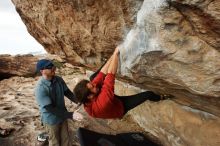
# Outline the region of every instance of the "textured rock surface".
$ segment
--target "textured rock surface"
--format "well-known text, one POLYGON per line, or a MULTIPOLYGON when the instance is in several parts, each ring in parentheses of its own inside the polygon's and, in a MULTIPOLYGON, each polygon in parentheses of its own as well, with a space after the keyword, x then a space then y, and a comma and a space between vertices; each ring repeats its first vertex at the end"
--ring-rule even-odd
POLYGON ((160 137, 160 140, 164 142, 164 145, 171 146, 218 146, 220 143, 220 118, 198 110, 192 109, 186 106, 180 106, 174 102, 170 101, 165 101, 158 103, 146 103, 141 106, 139 106, 136 110, 132 112, 136 121, 148 131, 158 137, 160 137))
POLYGON ((146 88, 163 93, 171 93, 179 97, 178 101, 212 113, 216 115, 220 115, 220 102, 219 97, 220 93, 219 78, 220 59, 219 48, 220 39, 219 34, 219 16, 220 12, 219 7, 219 2, 216 0, 212 1, 208 0, 200 1, 201 0, 186 1, 172 0, 167 2, 163 0, 159 0, 133 1, 125 0, 118 2, 115 6, 116 1, 64 1, 60 0, 55 1, 47 0, 40 2, 36 0, 27 1, 21 0, 13 0, 18 12, 26 25, 30 33, 42 44, 49 53, 60 55, 72 63, 81 64, 92 67, 98 65, 111 54, 113 48, 123 41, 124 36, 131 28, 133 32, 127 34, 127 42, 122 52, 121 59, 124 69, 121 70, 121 74, 137 85, 146 88))
POLYGON ((75 0, 46 0, 42 1, 34 0, 27 1, 23 0, 13 0, 17 10, 31 35, 35 37, 45 48, 50 53, 64 56, 68 60, 75 63, 81 63, 89 65, 100 64, 102 58, 110 55, 113 48, 117 45, 119 41, 122 41, 123 35, 127 28, 131 28, 135 18, 135 15, 141 3, 140 1, 124 0, 119 1, 115 0, 114 1, 88 0, 77 1, 75 0))
POLYGON ((35 73, 35 67, 37 59, 37 58, 31 55, 16 56, 4 55, 0 55, 0 79, 8 78, 12 76, 33 76, 35 73))
MULTIPOLYGON (((125 0, 120 1, 82 0, 78 1, 72 0, 46 0, 42 1, 32 0, 27 1, 23 0, 12 0, 16 7, 29 32, 42 44, 49 53, 60 55, 71 63, 79 64, 83 64, 89 67, 97 67, 113 52, 113 48, 125 40, 122 45, 121 54, 121 63, 120 76, 136 86, 162 93, 169 93, 177 96, 174 100, 178 103, 211 113, 220 117, 220 55, 219 51, 220 47, 220 4, 219 0, 150 0, 141 1, 125 0)), ((140 124, 147 120, 142 114, 148 107, 142 106, 139 114, 134 114, 137 120, 140 124)), ((190 138, 183 135, 176 130, 181 142, 186 141, 181 145, 187 145, 190 138)), ((175 126, 164 129, 164 133, 174 130, 175 126)), ((163 141, 174 141, 175 137, 171 137, 163 141)), ((150 127, 154 127, 154 125, 149 126, 145 125, 146 129, 150 131, 150 127)), ((182 114, 182 107, 178 106, 179 109, 182 114)), ((199 130, 194 133, 199 136, 199 130)), ((199 143, 189 143, 191 144, 199 145, 199 143)), ((186 118, 188 114, 184 111, 186 118)), ((171 106, 177 106, 172 103, 171 106)))
MULTIPOLYGON (((144 129, 160 139, 164 146, 218 146, 220 143, 220 118, 211 114, 185 106, 182 106, 176 103, 171 100, 165 100, 158 102, 152 102, 148 101, 137 107, 129 112, 133 117, 136 122, 144 128, 144 129)), ((134 94, 141 91, 139 89, 127 84, 121 82, 117 82, 115 89, 117 94, 122 95, 129 95, 134 94)))
POLYGON ((155 2, 148 0, 149 1, 144 1, 145 5, 153 7, 157 6, 149 12, 139 11, 141 15, 145 15, 141 22, 145 23, 140 25, 137 20, 137 26, 131 31, 127 37, 122 51, 121 58, 122 65, 121 74, 130 78, 137 83, 136 85, 149 89, 166 93, 170 93, 178 97, 178 102, 198 108, 212 113, 216 115, 220 116, 220 102, 219 98, 220 94, 220 88, 218 84, 220 75, 219 71, 220 65, 220 57, 218 41, 219 41, 218 32, 219 28, 219 10, 217 7, 217 1, 213 1, 209 3, 206 1, 170 1, 169 5, 159 0, 155 2), (215 8, 211 8, 209 7, 215 3, 215 8), (208 13, 212 14, 213 17, 209 16, 208 13), (208 23, 204 23, 206 19, 208 23))

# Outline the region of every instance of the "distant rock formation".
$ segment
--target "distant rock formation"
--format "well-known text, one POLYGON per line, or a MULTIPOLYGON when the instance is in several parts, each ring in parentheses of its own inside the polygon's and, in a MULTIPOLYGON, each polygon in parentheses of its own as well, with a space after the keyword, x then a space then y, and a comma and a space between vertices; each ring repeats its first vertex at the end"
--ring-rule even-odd
POLYGON ((0 80, 14 76, 22 76, 27 77, 34 76, 35 74, 35 69, 36 63, 38 59, 39 58, 32 56, 34 55, 19 55, 15 56, 7 55, 0 55, 0 80))

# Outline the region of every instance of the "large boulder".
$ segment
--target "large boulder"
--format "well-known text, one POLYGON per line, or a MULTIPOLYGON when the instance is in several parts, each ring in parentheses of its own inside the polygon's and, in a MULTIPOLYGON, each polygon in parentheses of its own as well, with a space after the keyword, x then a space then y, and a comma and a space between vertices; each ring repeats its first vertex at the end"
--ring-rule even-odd
MULTIPOLYGON (((137 123, 147 131, 154 135, 154 136, 158 137, 163 146, 218 146, 220 141, 220 117, 211 114, 200 110, 191 108, 191 107, 179 104, 171 100, 162 100, 164 101, 157 102, 147 101, 134 109, 134 110, 129 111, 129 113, 137 123)), ((115 90, 116 88, 116 94, 123 95, 129 95, 134 94, 141 91, 140 89, 124 83, 117 80, 115 90)))
POLYGON ((132 0, 114 1, 96 1, 92 0, 86 1, 66 1, 48 0, 42 1, 32 0, 28 1, 20 0, 12 0, 15 5, 18 12, 26 25, 28 30, 45 48, 49 53, 60 55, 71 63, 96 68, 107 58, 111 55, 115 47, 123 42, 123 38, 125 38, 124 44, 121 55, 121 61, 122 65, 121 72, 122 76, 129 79, 138 86, 162 93, 170 93, 180 97, 178 101, 212 113, 216 115, 220 116, 220 105, 219 100, 220 90, 219 83, 220 53, 219 55, 220 41, 219 33, 220 25, 220 10, 218 9, 219 3, 217 0, 212 1, 206 0, 201 1, 199 0, 188 1, 172 0, 168 1, 160 0, 130 1, 132 0))
POLYGON ((89 66, 101 63, 103 57, 107 58, 123 38, 123 34, 132 27, 135 19, 135 16, 142 2, 140 1, 125 0, 117 1, 118 0, 110 1, 90 0, 86 1, 64 0, 46 0, 42 1, 34 0, 27 1, 23 0, 12 0, 16 7, 17 12, 19 13, 29 32, 37 41, 43 45, 47 52, 63 56, 68 60, 73 63, 88 65, 89 66))
MULTIPOLYGON (((219 0, 171 0, 167 1, 163 0, 130 0, 112 1, 90 0, 85 1, 81 0, 46 0, 42 1, 34 0, 12 0, 16 7, 17 12, 19 13, 30 34, 38 40, 49 53, 58 55, 75 65, 81 65, 95 69, 104 62, 104 60, 110 56, 116 46, 120 45, 120 61, 121 65, 119 71, 121 79, 141 88, 152 90, 159 93, 167 93, 175 95, 175 102, 198 110, 205 111, 220 118, 220 55, 219 51, 220 47, 220 4, 219 0)), ((134 114, 135 119, 144 127, 154 127, 143 123, 147 120, 143 115, 148 107, 143 105, 140 111, 134 114)), ((188 145, 185 139, 191 139, 180 134, 176 134, 177 138, 182 139, 180 145, 188 145)), ((167 137, 166 144, 175 139, 171 137, 167 137)), ((174 111, 177 109, 175 104, 166 103, 172 106, 174 111)), ((177 110, 179 114, 172 116, 181 116, 182 111, 177 110)), ((163 132, 165 133, 171 129, 165 128, 163 132)), ((154 112, 157 112, 160 108, 155 108, 154 112)), ((193 143, 198 146, 201 143, 193 143)), ((190 119, 194 114, 188 116, 190 119)), ((218 133, 216 138, 220 139, 218 133)), ((211 145, 219 145, 217 143, 211 145)))
POLYGON ((178 102, 204 110, 220 116, 220 104, 219 100, 220 92, 219 80, 220 72, 220 55, 219 50, 220 46, 219 41, 219 33, 220 25, 218 25, 220 17, 219 15, 220 11, 217 7, 220 5, 217 1, 207 2, 209 1, 175 1, 173 0, 168 3, 162 0, 153 1, 149 0, 145 0, 138 14, 136 26, 130 31, 123 45, 121 56, 121 74, 131 79, 139 86, 156 91, 166 93, 170 93, 178 97, 178 102))

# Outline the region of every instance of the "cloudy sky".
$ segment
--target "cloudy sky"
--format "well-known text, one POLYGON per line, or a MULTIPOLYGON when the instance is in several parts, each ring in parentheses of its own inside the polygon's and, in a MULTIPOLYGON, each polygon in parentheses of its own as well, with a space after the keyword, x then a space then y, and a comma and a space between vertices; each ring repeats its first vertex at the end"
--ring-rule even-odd
POLYGON ((0 54, 9 54, 13 55, 20 54, 25 54, 30 53, 34 54, 45 53, 45 52, 42 46, 28 33, 26 28, 17 12, 16 11, 14 6, 11 1, 12 0, 0 0, 0 49, 0 54))

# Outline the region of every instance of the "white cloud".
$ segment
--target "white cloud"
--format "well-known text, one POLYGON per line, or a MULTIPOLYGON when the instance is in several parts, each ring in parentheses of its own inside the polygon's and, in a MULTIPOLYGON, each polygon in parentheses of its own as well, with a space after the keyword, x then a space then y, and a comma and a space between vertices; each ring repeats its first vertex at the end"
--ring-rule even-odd
POLYGON ((45 51, 43 47, 28 33, 26 27, 22 21, 20 17, 15 10, 14 6, 13 5, 10 1, 11 0, 0 0, 0 41, 1 39, 0 46, 0 54, 13 54, 11 55, 20 54, 25 54, 35 52, 40 52, 45 53, 45 51))

